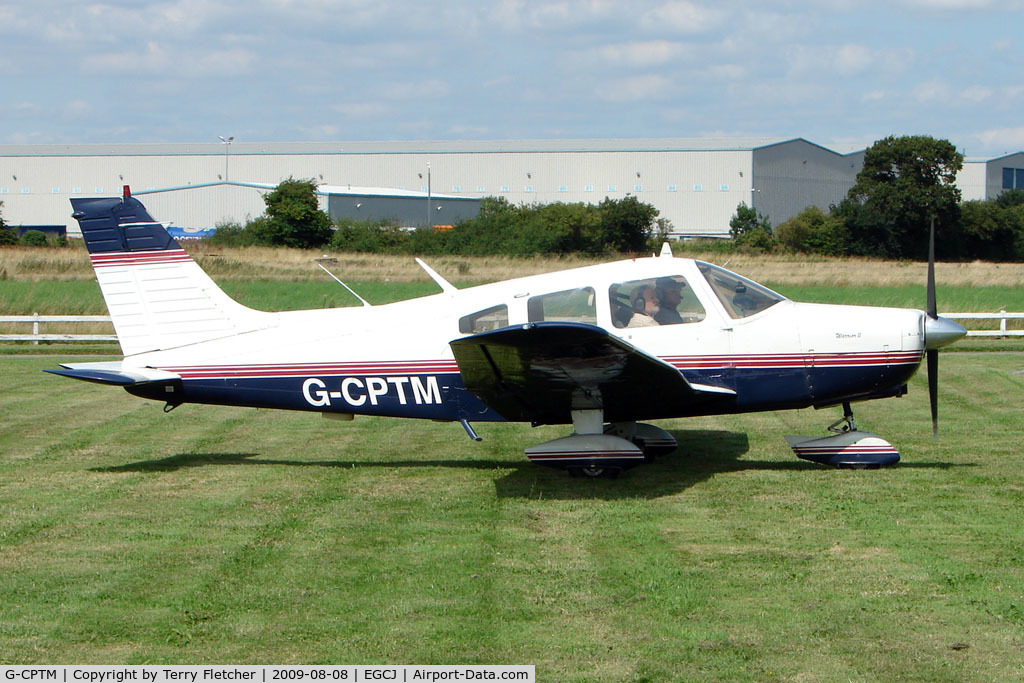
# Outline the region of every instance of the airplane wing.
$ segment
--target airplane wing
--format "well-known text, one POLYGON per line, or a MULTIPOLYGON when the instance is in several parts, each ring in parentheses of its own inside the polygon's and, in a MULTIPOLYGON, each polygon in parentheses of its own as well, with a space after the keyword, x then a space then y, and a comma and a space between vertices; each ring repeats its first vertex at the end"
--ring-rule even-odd
POLYGON ((550 424, 571 423, 570 410, 603 409, 605 420, 611 422, 672 417, 692 413, 695 407, 732 400, 736 393, 728 388, 692 384, 674 367, 596 326, 569 322, 539 322, 482 333, 450 342, 466 388, 508 420, 550 424))

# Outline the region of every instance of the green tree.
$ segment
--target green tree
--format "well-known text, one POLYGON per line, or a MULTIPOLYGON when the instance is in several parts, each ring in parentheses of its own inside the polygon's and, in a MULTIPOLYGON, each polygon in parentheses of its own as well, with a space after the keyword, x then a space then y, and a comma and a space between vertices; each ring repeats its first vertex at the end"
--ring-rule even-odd
POLYGON ((767 217, 742 202, 737 207, 736 213, 730 220, 730 234, 735 244, 759 251, 768 251, 773 247, 775 240, 771 224, 767 217))
POLYGON ((999 207, 1008 209, 1017 206, 1024 205, 1024 189, 1010 189, 1004 191, 994 200, 999 207))
MULTIPOLYGON (((405 253, 411 233, 404 231, 397 225, 386 220, 372 221, 360 221, 350 218, 341 218, 337 223, 337 229, 332 236, 330 247, 335 250, 342 251, 378 253, 405 253)), ((429 230, 422 230, 423 234, 434 232, 429 230)))
POLYGON ((1024 202, 1013 206, 1007 209, 1015 233, 1013 255, 1013 260, 1020 261, 1024 261, 1024 202))
POLYGON ((27 230, 21 237, 18 242, 19 245, 24 246, 47 246, 48 244, 46 234, 38 230, 27 230))
POLYGON ((878 141, 865 152, 863 167, 848 195, 849 203, 839 206, 839 211, 847 220, 855 250, 859 253, 899 258, 926 258, 930 220, 935 217, 937 229, 937 250, 949 256, 962 243, 958 234, 960 190, 955 185, 956 174, 962 169, 963 157, 948 140, 940 140, 927 136, 891 136, 878 141), (852 204, 869 207, 869 211, 861 213, 852 204))
POLYGON ((657 227, 656 221, 659 211, 652 205, 641 202, 634 196, 628 196, 620 200, 605 199, 598 207, 600 214, 601 252, 638 253, 646 250, 651 237, 657 227))
POLYGON ((846 255, 849 251, 849 234, 844 220, 839 216, 827 213, 815 206, 809 206, 792 218, 778 225, 775 230, 776 239, 784 248, 798 252, 838 256, 846 255))
POLYGON ((476 217, 459 222, 451 231, 433 234, 430 239, 417 233, 409 242, 421 249, 428 241, 441 253, 457 253, 467 255, 503 254, 514 255, 557 254, 579 252, 598 254, 613 252, 637 253, 646 250, 652 232, 657 226, 657 209, 632 197, 619 200, 606 199, 598 206, 583 203, 513 206, 505 198, 487 198, 482 201, 480 211, 476 217))
MULTIPOLYGON (((7 245, 12 245, 17 243, 17 236, 14 230, 8 227, 1 213, 0 216, 0 246, 7 245)), ((1 210, 4 202, 0 202, 0 208, 1 210)))
POLYGON ((312 180, 297 180, 289 177, 263 198, 267 206, 265 222, 255 221, 246 229, 254 228, 254 234, 258 237, 260 242, 291 247, 310 248, 322 246, 330 240, 332 235, 331 221, 328 215, 319 208, 316 192, 317 184, 312 180))
POLYGON ((971 201, 963 203, 961 207, 962 243, 962 252, 965 257, 997 261, 1013 260, 1017 258, 1017 242, 1023 228, 1013 207, 1004 208, 996 201, 971 201))

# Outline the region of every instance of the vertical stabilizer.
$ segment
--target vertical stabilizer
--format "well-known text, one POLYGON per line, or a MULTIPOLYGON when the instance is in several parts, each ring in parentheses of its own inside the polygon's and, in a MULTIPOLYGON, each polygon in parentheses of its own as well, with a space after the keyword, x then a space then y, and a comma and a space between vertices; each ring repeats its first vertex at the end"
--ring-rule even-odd
POLYGON ((141 202, 131 196, 126 186, 124 197, 102 198, 72 198, 73 216, 78 222, 124 355, 128 356, 150 351, 163 350, 229 336, 272 326, 277 316, 244 307, 227 296, 166 231, 162 225, 152 219, 141 202))

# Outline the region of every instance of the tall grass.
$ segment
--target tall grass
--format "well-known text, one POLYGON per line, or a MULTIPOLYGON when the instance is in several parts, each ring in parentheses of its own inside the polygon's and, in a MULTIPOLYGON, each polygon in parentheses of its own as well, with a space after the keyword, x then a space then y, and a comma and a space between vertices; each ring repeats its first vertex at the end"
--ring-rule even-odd
MULTIPOLYGON (((259 247, 218 248, 203 242, 188 242, 183 245, 215 280, 283 280, 288 281, 321 280, 326 277, 316 264, 326 256, 325 265, 343 280, 393 282, 428 282, 429 278, 409 257, 362 254, 326 253, 322 251, 259 247)), ((926 265, 922 263, 775 255, 753 256, 740 254, 718 257, 704 253, 687 251, 685 245, 676 245, 676 254, 710 260, 759 281, 778 284, 838 286, 867 285, 892 287, 924 284, 926 265)), ((523 258, 501 257, 436 257, 425 259, 441 274, 451 281, 463 284, 483 283, 609 261, 619 257, 601 259, 567 256, 561 258, 545 257, 523 258)), ((85 249, 78 244, 65 249, 51 249, 16 247, 0 249, 0 281, 89 280, 94 278, 85 249)), ((937 264, 937 277, 940 284, 976 287, 1024 287, 1024 264, 971 262, 937 264)))

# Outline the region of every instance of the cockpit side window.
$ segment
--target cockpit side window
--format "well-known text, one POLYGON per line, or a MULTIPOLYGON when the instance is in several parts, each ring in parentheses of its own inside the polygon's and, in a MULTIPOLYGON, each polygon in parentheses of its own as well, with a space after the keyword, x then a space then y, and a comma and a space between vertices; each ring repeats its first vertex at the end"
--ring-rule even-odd
POLYGON ((560 321, 596 324, 597 318, 596 313, 594 288, 588 287, 583 287, 533 297, 528 300, 528 318, 530 322, 545 321, 560 321))
POLYGON ((508 309, 507 305, 502 304, 479 311, 462 317, 459 321, 459 333, 470 334, 485 332, 508 326, 509 322, 508 309))
POLYGON ((748 317, 759 313, 784 300, 782 296, 750 280, 722 268, 702 262, 697 262, 698 267, 730 317, 737 319, 748 317))
POLYGON ((629 328, 699 322, 706 317, 706 310, 687 283, 685 277, 677 276, 653 278, 612 284, 609 289, 609 294, 613 325, 617 328, 629 328))

